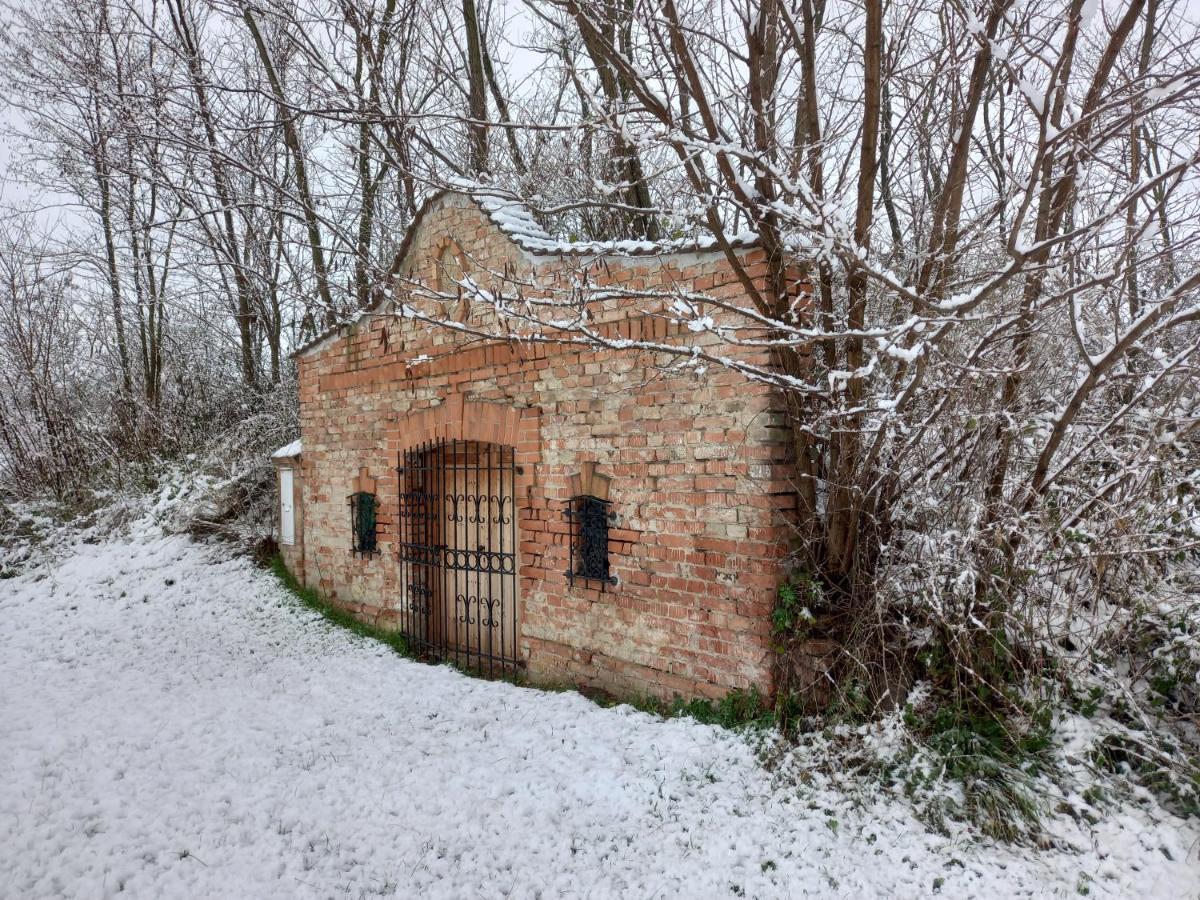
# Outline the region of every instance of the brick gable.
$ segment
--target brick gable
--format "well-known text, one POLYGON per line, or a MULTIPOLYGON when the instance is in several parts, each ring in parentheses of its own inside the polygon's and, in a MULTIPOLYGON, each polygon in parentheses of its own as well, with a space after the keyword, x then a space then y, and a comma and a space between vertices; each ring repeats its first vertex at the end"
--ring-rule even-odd
MULTIPOLYGON (((788 481, 788 441, 777 395, 727 368, 665 368, 670 355, 653 349, 607 349, 579 344, 570 328, 542 343, 481 339, 394 314, 405 304, 489 331, 487 304, 414 296, 399 286, 395 295, 371 313, 310 347, 298 357, 302 437, 303 549, 294 555, 304 581, 365 620, 395 626, 404 601, 396 544, 399 453, 428 439, 449 438, 513 446, 520 473, 516 486, 519 537, 519 654, 532 678, 637 694, 711 696, 752 686, 769 693, 773 663, 769 619, 791 533, 787 523, 794 502, 788 481), (567 578, 572 528, 564 512, 583 471, 606 478, 614 521, 608 533, 613 584, 601 587, 567 578), (351 555, 347 497, 362 474, 376 479, 380 554, 365 560, 351 555)), ((689 331, 654 292, 663 287, 737 299, 741 289, 720 253, 690 253, 565 261, 532 256, 511 240, 474 202, 446 194, 430 207, 409 236, 401 274, 434 286, 438 258, 451 247, 466 275, 486 290, 517 282, 567 285, 585 269, 593 284, 648 295, 612 298, 589 306, 591 330, 599 339, 718 349, 717 335, 689 331)), ((745 360, 765 364, 761 351, 745 351, 745 360)), ((753 273, 756 248, 743 250, 753 273)))

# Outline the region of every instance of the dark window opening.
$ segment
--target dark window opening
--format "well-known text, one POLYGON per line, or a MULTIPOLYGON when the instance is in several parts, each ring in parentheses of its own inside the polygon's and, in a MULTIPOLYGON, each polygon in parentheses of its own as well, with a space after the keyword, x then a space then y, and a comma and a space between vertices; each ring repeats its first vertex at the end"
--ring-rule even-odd
POLYGON ((570 566, 566 574, 572 585, 577 578, 598 581, 603 589, 603 584, 615 584, 616 580, 610 573, 608 545, 609 527, 613 515, 610 502, 588 495, 573 497, 566 512, 571 528, 570 555, 570 566))
POLYGON ((371 556, 378 552, 377 543, 376 510, 376 495, 366 492, 359 492, 349 496, 352 530, 352 552, 356 555, 371 556))

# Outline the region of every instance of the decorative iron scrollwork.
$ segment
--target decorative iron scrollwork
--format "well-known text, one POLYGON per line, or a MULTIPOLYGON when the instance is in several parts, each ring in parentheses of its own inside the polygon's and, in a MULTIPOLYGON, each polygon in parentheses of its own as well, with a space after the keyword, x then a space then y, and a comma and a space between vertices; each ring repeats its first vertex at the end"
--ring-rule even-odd
POLYGON ((599 582, 602 589, 605 584, 616 584, 616 579, 610 575, 608 544, 609 526, 613 516, 610 502, 591 496, 581 494, 570 501, 566 514, 571 525, 570 566, 566 574, 572 585, 576 578, 599 582))
MULTIPOLYGON (((487 501, 489 495, 477 493, 467 494, 467 500, 473 504, 474 510, 467 520, 472 524, 480 524, 489 520, 484 515, 482 511, 483 502, 487 501)), ((489 504, 489 510, 491 509, 489 504)))
POLYGON ((457 621, 461 624, 471 625, 476 624, 476 619, 472 617, 471 612, 472 602, 477 608, 479 603, 479 598, 473 596, 461 594, 457 594, 455 599, 456 609, 461 608, 462 612, 457 617, 457 621))
POLYGON ((517 580, 518 536, 514 496, 518 471, 513 447, 465 440, 433 440, 403 451, 397 465, 400 503, 397 543, 402 570, 401 584, 406 595, 400 602, 400 628, 416 652, 490 674, 511 673, 523 667, 518 652, 517 580))
POLYGON ((502 626, 503 622, 503 606, 499 598, 489 595, 461 594, 456 594, 455 605, 458 612, 457 621, 464 625, 480 625, 484 628, 492 628, 502 626))
POLYGON ((427 617, 432 609, 432 593, 426 585, 419 583, 411 582, 407 584, 408 604, 407 609, 410 614, 427 617))

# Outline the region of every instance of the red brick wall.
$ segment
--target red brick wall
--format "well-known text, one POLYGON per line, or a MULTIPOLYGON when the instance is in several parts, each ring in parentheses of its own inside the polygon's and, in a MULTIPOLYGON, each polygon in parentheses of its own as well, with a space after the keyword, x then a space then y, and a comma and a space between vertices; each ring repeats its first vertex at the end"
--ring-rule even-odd
MULTIPOLYGON (((432 437, 462 438, 513 445, 523 474, 518 481, 520 654, 534 680, 571 682, 625 694, 712 696, 753 685, 769 693, 772 667, 769 618, 790 533, 785 521, 793 503, 788 481, 786 432, 774 392, 723 368, 662 370, 667 354, 497 342, 482 343, 384 310, 299 356, 303 464, 304 580, 364 619, 395 625, 401 592, 396 543, 397 453, 432 437), (600 590, 567 580, 569 528, 564 514, 571 478, 590 460, 609 478, 616 521, 610 533, 610 560, 619 584, 600 590), (362 466, 379 482, 379 556, 363 560, 352 555, 348 498, 362 466)), ((560 283, 572 275, 564 262, 526 256, 466 198, 446 197, 424 217, 410 245, 407 274, 436 285, 435 259, 450 240, 477 284, 494 282, 489 273, 533 272, 560 283)), ((719 254, 609 260, 591 270, 593 281, 640 289, 673 284, 736 298, 740 290, 719 254)), ((720 343, 713 334, 692 334, 654 301, 620 301, 595 306, 596 330, 607 336, 704 346, 720 343)), ((468 324, 488 313, 470 309, 468 324)), ((448 300, 446 314, 461 313, 448 300)))

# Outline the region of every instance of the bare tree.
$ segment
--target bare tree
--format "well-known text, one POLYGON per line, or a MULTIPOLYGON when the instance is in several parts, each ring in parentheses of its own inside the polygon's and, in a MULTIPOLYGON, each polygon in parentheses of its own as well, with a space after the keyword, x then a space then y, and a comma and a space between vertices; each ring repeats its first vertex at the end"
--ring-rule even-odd
POLYGON ((814 636, 836 637, 846 650, 832 679, 886 705, 918 674, 985 710, 1059 643, 1074 596, 1136 594, 1151 568, 1194 546, 1200 333, 1195 128, 1200 97, 1200 41, 1179 0, 1125 0, 1115 5, 978 0, 837 3, 821 0, 704 3, 550 0, 526 3, 531 35, 507 34, 494 9, 471 0, 261 0, 108 0, 99 8, 52 0, 45 15, 20 12, 4 47, 12 98, 30 117, 30 157, 45 184, 70 191, 91 214, 92 264, 109 300, 95 338, 124 395, 143 382, 147 409, 219 394, 229 380, 287 382, 287 350, 352 309, 378 315, 386 292, 437 301, 437 290, 403 280, 401 238, 423 201, 439 188, 484 191, 486 201, 524 203, 546 230, 586 239, 698 237, 723 253, 742 289, 736 299, 696 290, 593 292, 585 258, 571 286, 497 272, 484 325, 422 316, 471 339, 550 341, 656 355, 670 372, 731 371, 773 386, 789 435, 796 573, 812 586, 815 622, 780 639, 792 649, 814 636), (688 341, 611 341, 588 328, 586 311, 613 302, 689 321, 688 341), (521 52, 525 76, 506 70, 506 55, 521 52), (172 357, 194 352, 202 378, 172 357))

